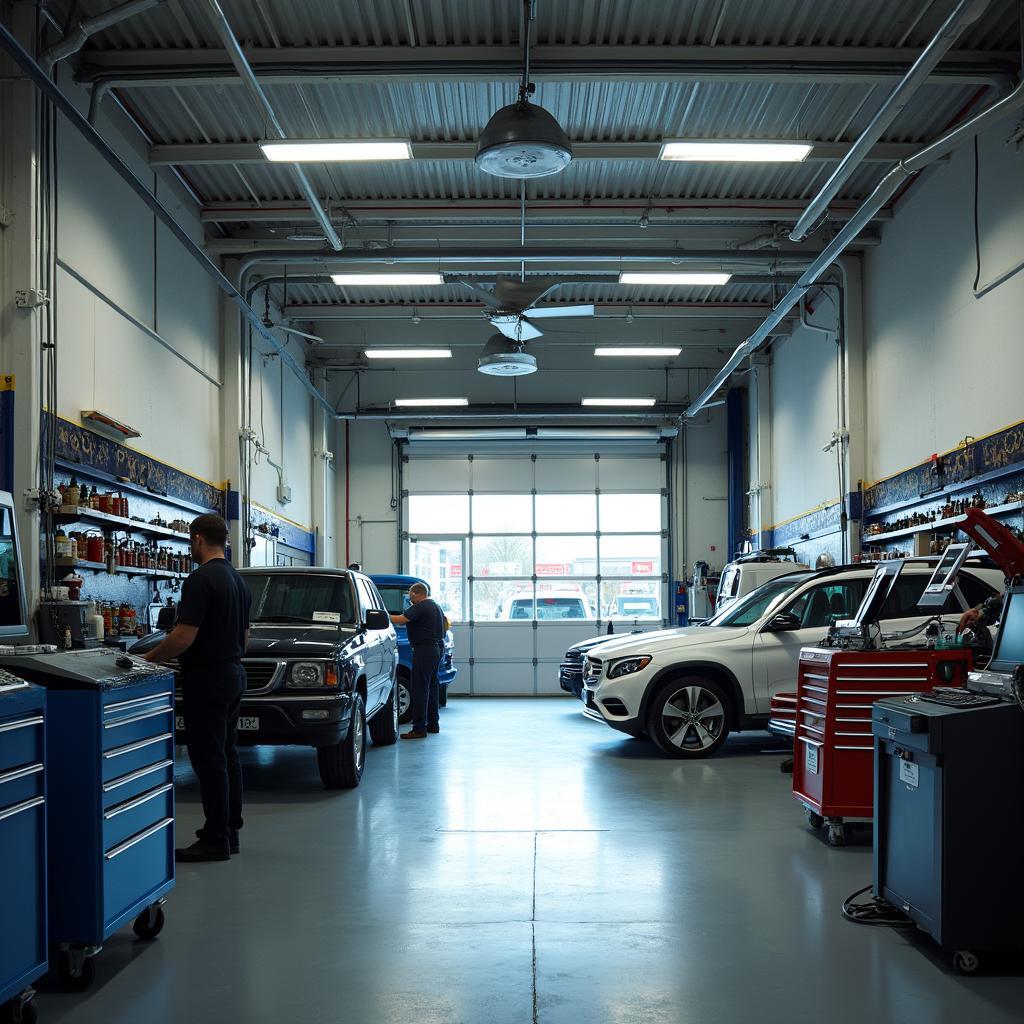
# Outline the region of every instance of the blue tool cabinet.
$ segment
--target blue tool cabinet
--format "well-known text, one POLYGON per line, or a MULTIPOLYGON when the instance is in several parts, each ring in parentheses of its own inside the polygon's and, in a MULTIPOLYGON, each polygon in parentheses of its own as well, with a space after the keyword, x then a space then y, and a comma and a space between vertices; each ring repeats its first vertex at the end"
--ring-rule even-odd
POLYGON ((58 679, 48 683, 47 741, 51 752, 50 769, 51 790, 49 820, 50 940, 59 946, 61 975, 73 987, 86 988, 94 976, 92 956, 109 936, 133 918, 138 936, 153 939, 163 926, 162 897, 174 886, 173 674, 150 672, 132 681, 102 680, 87 689, 63 689, 58 679))
POLYGON ((34 1007, 30 1004, 32 983, 47 971, 46 808, 45 691, 0 671, 0 918, 0 1007, 7 1003, 13 1020, 34 1020, 34 1007))

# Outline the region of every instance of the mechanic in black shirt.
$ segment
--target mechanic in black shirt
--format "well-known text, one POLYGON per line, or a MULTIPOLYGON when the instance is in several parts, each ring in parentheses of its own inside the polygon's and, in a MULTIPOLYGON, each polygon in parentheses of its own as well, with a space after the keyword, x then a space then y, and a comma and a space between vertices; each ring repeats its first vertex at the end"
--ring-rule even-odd
POLYGON ((429 597, 429 591, 423 583, 414 583, 409 590, 410 606, 401 615, 391 615, 392 622, 397 625, 406 625, 412 652, 410 687, 412 704, 412 729, 403 735, 402 739, 423 739, 428 733, 439 734, 439 687, 438 672, 444 646, 445 630, 445 616, 439 605, 429 597))
POLYGON ((239 705, 246 688, 246 676, 241 660, 247 647, 251 596, 248 586, 226 559, 227 523, 219 515, 201 515, 190 524, 191 556, 200 565, 183 584, 175 628, 145 658, 152 663, 178 659, 189 757, 199 783, 205 822, 192 846, 175 850, 176 861, 191 862, 229 859, 232 853, 239 853, 239 831, 242 826, 242 773, 236 745, 239 705))

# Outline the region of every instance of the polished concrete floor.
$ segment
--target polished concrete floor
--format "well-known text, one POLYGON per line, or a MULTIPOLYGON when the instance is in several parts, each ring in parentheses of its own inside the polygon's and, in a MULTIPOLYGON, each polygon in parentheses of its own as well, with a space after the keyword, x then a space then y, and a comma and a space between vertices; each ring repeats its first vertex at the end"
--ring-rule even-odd
MULTIPOLYGON (((734 737, 713 760, 684 764, 663 759, 652 747, 582 718, 574 700, 451 700, 438 737, 369 751, 363 783, 356 792, 324 792, 310 750, 250 750, 245 755, 248 801, 241 855, 230 862, 182 867, 167 906, 167 927, 156 943, 142 944, 125 929, 103 951, 94 988, 80 997, 44 989, 38 1002, 43 1022, 220 1022, 328 1024, 532 1024, 733 1024, 741 1021, 906 1024, 995 1024, 1024 1018, 1024 964, 1012 962, 981 978, 955 976, 923 937, 846 923, 839 914, 842 898, 871 880, 870 840, 833 850, 807 829, 782 774, 777 741, 760 733, 734 737)), ((179 837, 187 838, 200 819, 195 781, 185 761, 179 768, 179 837)))

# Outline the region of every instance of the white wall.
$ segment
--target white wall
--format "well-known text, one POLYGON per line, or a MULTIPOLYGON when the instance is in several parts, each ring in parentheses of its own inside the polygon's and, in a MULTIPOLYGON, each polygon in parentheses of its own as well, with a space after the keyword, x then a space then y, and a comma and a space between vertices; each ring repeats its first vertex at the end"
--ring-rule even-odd
POLYGON ((828 336, 803 327, 796 328, 791 337, 775 341, 771 350, 772 402, 771 455, 774 523, 783 522, 825 502, 834 502, 840 495, 835 453, 822 451, 837 426, 837 348, 834 331, 836 320, 833 306, 823 297, 809 322, 829 329, 828 336))
POLYGON ((680 578, 684 561, 687 573, 691 572, 694 561, 703 560, 713 568, 721 569, 729 559, 728 540, 728 474, 726 419, 725 407, 716 407, 700 414, 685 425, 682 449, 684 453, 680 474, 676 476, 675 490, 677 498, 673 527, 683 544, 676 547, 674 554, 676 576, 680 578))
MULTIPOLYGON (((58 192, 57 257, 56 305, 59 415, 78 423, 83 409, 98 409, 137 428, 143 435, 132 444, 136 449, 194 475, 218 483, 222 480, 218 425, 221 377, 219 293, 214 284, 131 190, 64 119, 58 118, 58 192), (159 336, 164 344, 132 322, 132 318, 159 336)), ((111 122, 101 118, 100 129, 136 173, 176 215, 198 241, 203 233, 194 208, 154 176, 140 155, 120 137, 111 122)))
MULTIPOLYGON (((1017 274, 979 300, 974 295, 975 260, 973 226, 973 146, 967 145, 916 183, 898 207, 895 219, 883 228, 882 245, 867 256, 865 297, 867 388, 867 475, 873 481, 925 460, 931 453, 955 448, 966 435, 979 437, 1024 418, 1021 384, 1024 372, 1024 273, 1017 274)), ((982 286, 1024 261, 1024 148, 1005 142, 1013 126, 1011 121, 980 138, 980 222, 982 286)))

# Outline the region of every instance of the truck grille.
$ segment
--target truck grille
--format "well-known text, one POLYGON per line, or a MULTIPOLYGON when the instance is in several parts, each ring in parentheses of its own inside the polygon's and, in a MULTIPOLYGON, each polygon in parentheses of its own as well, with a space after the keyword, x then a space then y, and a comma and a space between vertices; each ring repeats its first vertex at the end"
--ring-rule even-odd
POLYGON ((247 678, 247 691, 257 691, 265 689, 270 686, 281 667, 280 663, 273 661, 247 661, 243 663, 247 678))

